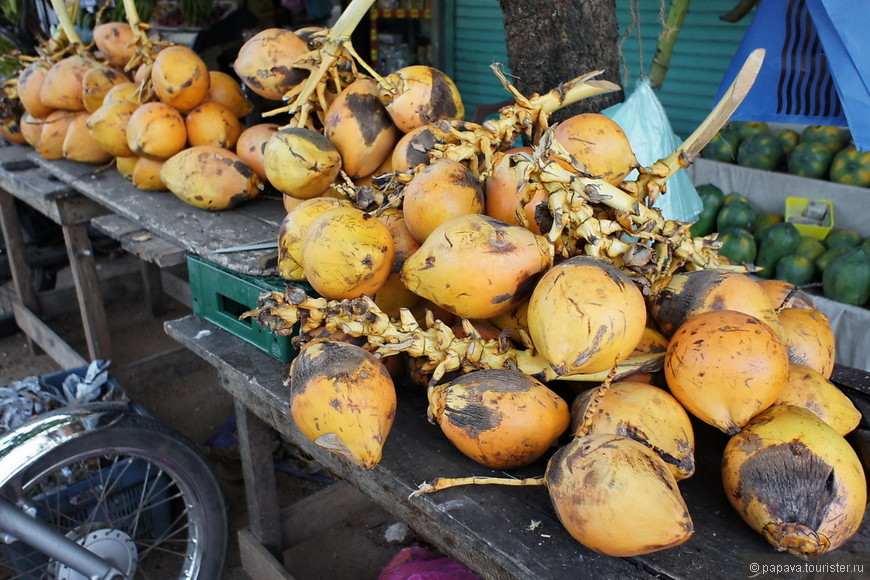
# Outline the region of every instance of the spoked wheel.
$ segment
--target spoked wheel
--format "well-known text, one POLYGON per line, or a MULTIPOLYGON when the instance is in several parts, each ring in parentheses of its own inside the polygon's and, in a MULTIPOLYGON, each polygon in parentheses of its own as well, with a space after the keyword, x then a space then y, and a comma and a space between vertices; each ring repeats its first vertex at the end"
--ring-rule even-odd
MULTIPOLYGON (((153 579, 186 578, 216 579, 222 576, 227 540, 227 516, 221 488, 208 463, 193 443, 166 425, 147 417, 130 415, 107 429, 90 433, 57 448, 15 477, 4 491, 4 495, 21 499, 35 510, 36 516, 110 562, 130 578, 153 579)), ((20 542, 0 545, 0 579, 84 578, 74 571, 20 542)))

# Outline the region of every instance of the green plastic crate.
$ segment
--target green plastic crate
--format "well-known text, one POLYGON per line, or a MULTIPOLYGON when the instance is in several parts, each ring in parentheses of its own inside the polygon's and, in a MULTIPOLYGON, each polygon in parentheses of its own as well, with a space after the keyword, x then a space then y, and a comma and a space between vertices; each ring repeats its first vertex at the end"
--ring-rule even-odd
MULTIPOLYGON (((188 255, 188 275, 194 313, 204 318, 241 339, 246 341, 281 361, 290 362, 299 351, 291 345, 291 339, 298 330, 298 326, 292 335, 277 335, 264 328, 253 318, 239 319, 242 313, 256 308, 260 295, 270 291, 285 291, 288 286, 300 285, 277 277, 262 277, 246 275, 231 271, 195 255, 188 255)), ((303 284, 301 286, 311 293, 310 288, 303 284)))

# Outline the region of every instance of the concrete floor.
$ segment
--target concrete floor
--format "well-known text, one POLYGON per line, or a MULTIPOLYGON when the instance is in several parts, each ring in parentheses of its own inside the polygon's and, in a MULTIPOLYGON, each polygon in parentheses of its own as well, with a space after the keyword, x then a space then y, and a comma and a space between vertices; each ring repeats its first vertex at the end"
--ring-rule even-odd
MULTIPOLYGON (((136 274, 139 263, 130 256, 123 254, 100 259, 101 276, 110 277, 129 272, 120 286, 105 296, 114 354, 110 371, 113 378, 153 415, 173 426, 199 445, 213 460, 223 485, 228 505, 231 533, 224 580, 248 579, 241 566, 236 532, 247 526, 247 511, 237 448, 213 449, 205 446, 206 441, 232 418, 232 400, 218 387, 216 371, 197 356, 183 349, 163 332, 163 321, 179 318, 191 313, 186 307, 170 299, 166 299, 167 313, 156 319, 145 315, 141 290, 136 274)), ((295 579, 375 580, 385 565, 406 544, 386 542, 383 531, 397 520, 375 507, 280 555, 295 579)), ((0 385, 29 376, 51 373, 61 370, 46 354, 35 354, 28 349, 25 336, 20 333, 0 338, 0 385)), ((323 488, 324 484, 279 470, 276 474, 281 504, 289 505, 323 488)), ((78 311, 74 311, 51 319, 50 325, 80 352, 86 352, 78 311)), ((298 461, 297 451, 283 443, 276 434, 276 456, 298 461)), ((58 288, 70 284, 68 275, 62 271, 58 279, 58 288)))

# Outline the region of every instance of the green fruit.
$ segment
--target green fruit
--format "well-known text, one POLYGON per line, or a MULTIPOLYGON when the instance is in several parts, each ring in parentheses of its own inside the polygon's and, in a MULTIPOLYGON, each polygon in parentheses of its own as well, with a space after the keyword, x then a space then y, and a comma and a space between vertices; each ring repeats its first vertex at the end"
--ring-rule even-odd
POLYGON ((788 282, 796 286, 803 286, 813 281, 815 276, 815 266, 812 260, 806 257, 792 254, 784 256, 776 263, 774 278, 788 282))
POLYGON ((774 131, 774 134, 780 142, 782 146, 784 155, 788 155, 800 141, 800 134, 791 129, 781 129, 774 131))
POLYGON ((858 246, 862 241, 861 237, 856 231, 845 229, 834 229, 829 232, 823 241, 827 249, 834 249, 842 247, 851 248, 858 246))
POLYGON ((800 242, 801 236, 795 225, 789 222, 780 222, 769 226, 758 241, 758 249, 755 264, 763 269, 756 273, 763 278, 774 278, 777 261, 787 255, 793 254, 800 242))
POLYGON ((779 164, 783 157, 783 153, 782 146, 777 138, 771 133, 758 133, 742 141, 741 141, 738 151, 737 163, 742 166, 747 167, 766 170, 774 170, 779 164))
POLYGON ((734 201, 724 204, 717 215, 716 224, 716 231, 720 232, 724 232, 730 229, 740 228, 752 231, 753 226, 756 215, 754 208, 748 202, 738 201, 734 201))
POLYGON ((706 159, 722 162, 732 163, 736 161, 737 153, 740 141, 740 136, 738 131, 723 129, 719 131, 701 151, 701 156, 706 159))
POLYGON ((735 201, 741 201, 747 203, 751 205, 751 201, 748 198, 741 194, 736 192, 733 192, 724 197, 724 202, 725 204, 735 201))
POLYGON ((696 190, 702 202, 702 209, 697 220, 690 228, 690 234, 694 237, 699 237, 708 235, 715 231, 716 218, 723 204, 724 194, 719 188, 711 184, 704 184, 697 187, 696 190))
POLYGON ((841 247, 830 250, 827 250, 816 259, 815 262, 816 270, 822 275, 831 261, 836 257, 850 250, 849 248, 841 247))
POLYGON ((759 133, 771 134, 771 130, 768 124, 764 122, 755 122, 738 121, 733 122, 733 126, 737 131, 740 137, 741 141, 749 138, 759 133))
POLYGON ((870 254, 860 248, 854 248, 845 251, 831 260, 824 272, 822 278, 824 296, 843 303, 862 307, 870 301, 870 254))
POLYGON ((754 264, 757 250, 755 239, 751 232, 745 229, 739 228, 734 228, 720 233, 717 239, 723 243, 718 250, 719 255, 727 257, 733 264, 754 264))
POLYGON ((870 252, 870 237, 866 237, 868 238, 863 239, 861 243, 858 247, 865 250, 865 251, 870 252))
POLYGON ((850 139, 850 135, 848 131, 834 126, 812 125, 807 127, 801 132, 800 139, 801 142, 819 142, 823 143, 834 153, 846 146, 850 139))
POLYGON ((835 154, 831 163, 829 175, 830 180, 837 183, 862 187, 870 187, 870 151, 866 152, 860 152, 852 145, 844 148, 835 154))
POLYGON ((784 215, 774 212, 761 212, 756 215, 756 217, 754 221, 752 230, 756 239, 760 239, 761 234, 766 230, 766 228, 776 223, 781 223, 784 219, 784 215))
POLYGON ((827 251, 826 246, 819 240, 815 237, 804 235, 794 252, 794 255, 808 258, 813 264, 817 258, 827 251))
POLYGON ((798 144, 787 156, 787 167, 790 174, 817 179, 825 179, 829 172, 831 163, 835 152, 823 141, 808 141, 798 144))

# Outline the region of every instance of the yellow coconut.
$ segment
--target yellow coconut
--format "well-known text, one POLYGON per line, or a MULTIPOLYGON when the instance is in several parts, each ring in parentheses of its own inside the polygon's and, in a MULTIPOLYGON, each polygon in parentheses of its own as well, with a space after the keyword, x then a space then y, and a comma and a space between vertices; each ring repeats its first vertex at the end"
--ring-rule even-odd
POLYGON ((168 189, 161 178, 161 170, 166 161, 154 160, 143 157, 138 157, 132 171, 130 179, 137 189, 148 191, 164 191, 168 189))
POLYGON ((322 448, 345 457, 361 467, 369 469, 378 464, 394 420, 396 409, 396 394, 392 379, 379 359, 361 348, 345 342, 318 339, 306 343, 291 365, 289 381, 290 389, 290 411, 294 423, 305 437, 322 448))
POLYGON ((135 48, 132 44, 134 36, 131 26, 126 22, 104 22, 93 27, 93 40, 99 50, 105 57, 111 66, 125 68, 135 54, 135 48))
POLYGON ((127 137, 127 126, 132 115, 138 109, 138 105, 128 102, 121 101, 114 103, 105 103, 96 111, 88 117, 87 126, 91 136, 106 152, 118 157, 127 157, 134 155, 128 144, 127 137))
POLYGON ((180 111, 189 111, 204 101, 208 94, 210 79, 209 72, 206 64, 200 56, 190 48, 182 45, 175 45, 162 49, 155 57, 151 74, 151 80, 155 93, 160 100, 180 111))
POLYGON ((339 152, 329 140, 319 132, 305 128, 285 127, 274 133, 267 143, 264 150, 264 168, 269 181, 274 187, 283 193, 299 199, 308 199, 323 195, 338 176, 341 166, 341 158, 339 152))
POLYGON ((91 113, 95 112, 103 103, 105 97, 109 90, 115 86, 128 83, 129 79, 121 72, 115 69, 105 66, 95 66, 85 73, 82 80, 83 103, 85 110, 91 113))
POLYGON ((115 158, 116 167, 119 173, 126 179, 132 181, 135 167, 138 161, 139 157, 135 156, 120 156, 115 158))
POLYGON ((87 125, 90 115, 86 110, 75 114, 66 132, 62 147, 63 157, 68 160, 94 164, 103 164, 112 159, 113 155, 105 150, 91 135, 87 125))
POLYGON ((258 176, 235 154, 223 148, 208 146, 188 147, 167 160, 160 171, 160 178, 170 191, 188 204, 201 209, 212 210, 222 210, 229 209, 260 194, 262 183, 258 176))
POLYGON ((696 417, 728 434, 735 434, 753 417, 773 404, 788 379, 789 363, 785 346, 768 326, 754 316, 731 310, 715 310, 696 314, 685 321, 671 337, 664 361, 665 378, 672 394, 696 417))
POLYGON ((189 146, 208 145, 222 147, 233 151, 243 128, 237 116, 228 107, 216 102, 206 102, 196 107, 185 115, 185 124, 189 146))
POLYGON ((802 308, 785 308, 780 310, 778 316, 783 328, 784 340, 790 360, 807 366, 815 370, 828 379, 832 376, 835 363, 836 345, 836 339, 835 334, 826 315, 819 311, 802 308))
POLYGON ((326 211, 340 207, 350 207, 351 205, 349 201, 328 197, 318 197, 307 200, 303 200, 295 207, 289 211, 282 221, 278 234, 278 272, 282 278, 295 281, 305 281, 305 276, 302 265, 302 248, 305 235, 314 219, 326 211))
POLYGON ((811 411, 833 428, 840 434, 844 436, 854 430, 860 422, 862 415, 851 400, 833 383, 815 370, 802 364, 791 362, 789 366, 789 372, 788 379, 774 403, 776 405, 793 405, 805 408, 811 411))
POLYGON ((267 179, 264 163, 264 152, 266 145, 271 137, 277 132, 280 127, 277 123, 260 123, 243 129, 237 140, 235 150, 237 155, 245 161, 263 180, 267 179))
POLYGON ((246 41, 239 51, 233 66, 236 73, 244 84, 260 96, 271 100, 280 101, 285 94, 308 76, 308 70, 292 67, 294 61, 309 51, 307 43, 291 30, 282 28, 270 28, 259 32, 246 41))
POLYGON ((656 284, 649 306, 649 313, 658 329, 666 336, 670 337, 680 325, 692 315, 711 310, 733 310, 746 313, 758 318, 770 326, 780 338, 784 338, 782 324, 768 295, 755 280, 743 273, 710 268, 678 273, 662 279, 656 284))
POLYGON ((205 102, 215 102, 225 106, 238 118, 244 117, 251 113, 253 109, 252 103, 244 94, 240 84, 235 78, 228 74, 220 71, 210 70, 209 73, 210 80, 208 93, 205 102))
POLYGON ((493 369, 475 371, 460 376, 447 383, 430 388, 428 395, 429 403, 427 414, 430 421, 439 425, 446 436, 461 452, 482 465, 496 469, 515 469, 529 465, 543 456, 568 427, 570 422, 570 412, 567 403, 556 393, 535 379, 516 370, 493 369))
POLYGON ((85 110, 83 99, 83 79, 85 74, 96 65, 96 61, 79 55, 73 55, 54 63, 48 71, 40 88, 39 98, 44 106, 59 109, 74 111, 80 111, 85 110))
POLYGON ((728 441, 723 454, 722 467, 723 486, 731 504, 749 526, 764 537, 777 551, 786 551, 802 559, 813 559, 841 546, 858 531, 865 512, 867 501, 867 484, 861 462, 850 444, 829 425, 805 408, 788 405, 775 405, 755 418, 728 441))
POLYGON ((54 160, 63 158, 63 146, 67 131, 75 116, 75 112, 64 110, 54 110, 41 124, 42 128, 39 140, 35 150, 41 158, 54 160))
POLYGON ((529 300, 528 316, 529 332, 536 348, 560 374, 591 373, 607 370, 629 355, 640 341, 646 326, 646 307, 642 294, 629 278, 611 263, 603 259, 581 256, 577 256, 561 262, 547 271, 535 287, 529 300))
POLYGON ((391 155, 399 136, 399 132, 379 99, 377 82, 369 78, 360 78, 346 87, 330 105, 325 118, 323 131, 325 136, 335 145, 341 156, 343 169, 352 178, 358 178, 369 174, 379 167, 387 157, 391 155))
POLYGON ((48 116, 55 108, 44 104, 40 98, 40 94, 41 88, 50 67, 45 61, 39 60, 28 65, 19 75, 18 90, 19 98, 26 112, 30 114, 34 119, 42 119, 48 116))
POLYGON ((403 210, 406 226, 415 239, 422 243, 441 224, 459 215, 484 213, 484 197, 481 185, 471 172, 462 163, 446 158, 442 158, 435 161, 418 172, 406 186, 403 191, 403 210))
POLYGON ((667 391, 646 383, 626 380, 586 390, 576 397, 571 406, 571 432, 575 434, 609 434, 627 436, 642 443, 657 453, 667 465, 678 481, 690 477, 695 472, 694 445, 694 434, 689 416, 680 403, 667 391))
POLYGON ((353 207, 339 207, 320 214, 311 222, 304 237, 302 251, 302 266, 305 277, 313 288, 322 296, 332 299, 342 299, 357 298, 363 294, 374 295, 390 275, 395 249, 392 235, 386 226, 376 218, 353 207))
POLYGON ((441 120, 462 120, 465 116, 465 110, 460 93, 452 79, 440 70, 426 65, 412 65, 398 70, 386 76, 380 87, 380 98, 396 126, 405 133, 422 126, 441 120))
POLYGON ((187 136, 184 119, 177 109, 163 102, 155 101, 140 106, 130 115, 126 129, 128 146, 134 154, 156 160, 165 160, 184 149, 187 143, 187 136))
POLYGON ((553 134, 554 139, 578 161, 571 166, 594 177, 603 179, 614 185, 618 185, 638 164, 626 134, 616 122, 601 113, 587 113, 573 116, 556 125, 553 134))
POLYGON ((411 291, 431 301, 451 313, 470 319, 486 319, 509 311, 527 298, 538 277, 551 265, 551 257, 546 239, 520 227, 507 224, 480 214, 467 214, 455 217, 442 224, 432 232, 418 250, 407 258, 402 268, 402 280, 411 291))
POLYGON ((638 441, 621 435, 591 434, 573 440, 558 450, 549 461, 545 474, 547 488, 559 520, 576 540, 592 550, 612 556, 627 557, 650 553, 680 545, 692 536, 694 529, 692 520, 671 471, 659 456, 638 441))

